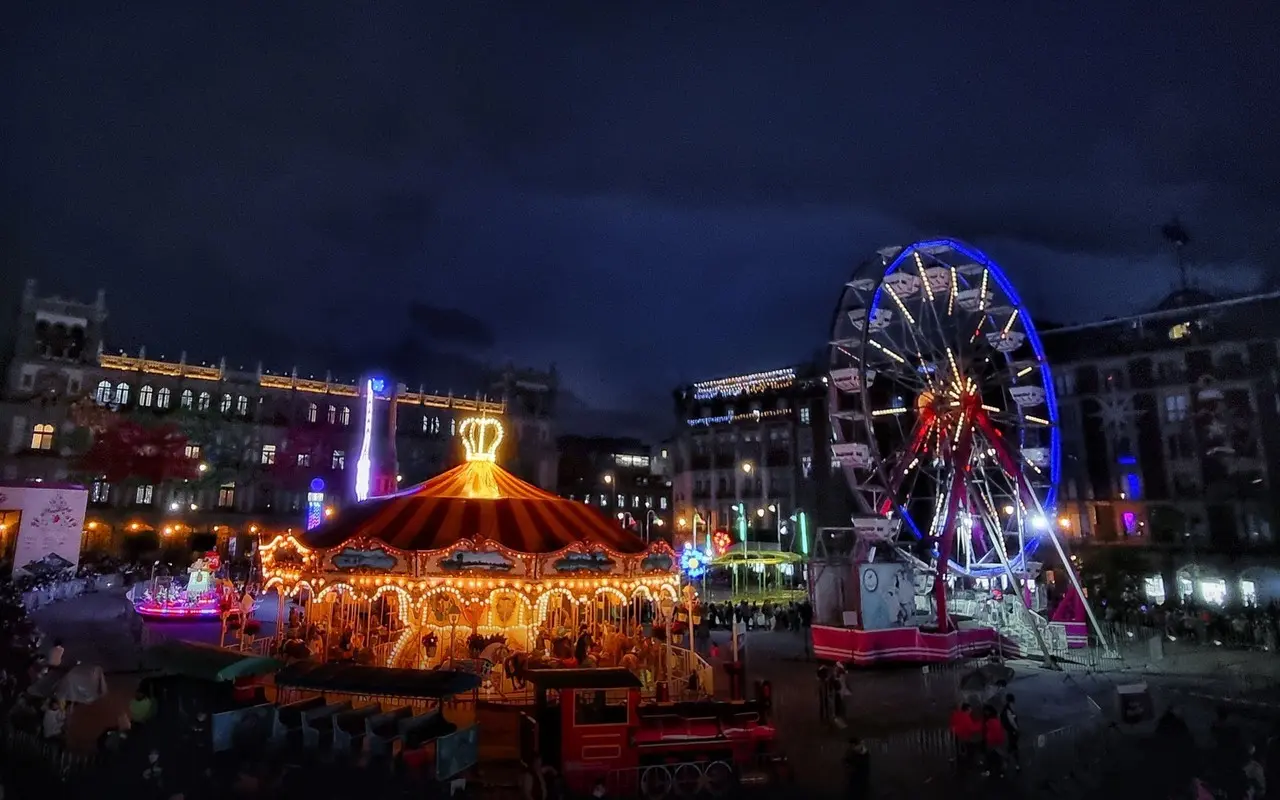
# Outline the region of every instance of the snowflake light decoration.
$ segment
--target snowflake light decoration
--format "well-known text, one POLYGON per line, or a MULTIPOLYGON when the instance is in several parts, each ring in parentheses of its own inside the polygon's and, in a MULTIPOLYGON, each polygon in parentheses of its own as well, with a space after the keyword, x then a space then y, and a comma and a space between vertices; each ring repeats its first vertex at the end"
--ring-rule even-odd
POLYGON ((701 577, 706 573, 710 559, 708 555, 690 545, 686 545, 680 555, 680 568, 689 579, 696 579, 701 577))

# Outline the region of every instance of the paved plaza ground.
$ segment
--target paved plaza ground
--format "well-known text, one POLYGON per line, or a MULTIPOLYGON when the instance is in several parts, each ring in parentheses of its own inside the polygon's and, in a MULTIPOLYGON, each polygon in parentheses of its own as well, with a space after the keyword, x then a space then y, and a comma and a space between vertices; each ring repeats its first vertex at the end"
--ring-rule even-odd
MULTIPOLYGON (((1016 695, 1024 732, 1022 752, 1028 768, 1000 783, 1002 793, 1012 796, 1083 795, 1102 764, 1135 757, 1141 732, 1113 730, 1107 726, 1116 718, 1116 685, 1145 681, 1153 690, 1158 712, 1173 704, 1203 740, 1214 709, 1224 700, 1232 703, 1233 714, 1253 725, 1269 724, 1270 702, 1280 702, 1280 659, 1270 653, 1243 653, 1214 648, 1169 645, 1157 660, 1146 643, 1124 647, 1122 659, 1073 664, 1058 672, 1028 661, 1010 662, 1016 675, 1008 690, 1016 695)), ((865 739, 871 748, 876 797, 950 797, 989 790, 992 780, 965 783, 955 778, 945 720, 959 695, 959 681, 974 665, 899 666, 851 671, 845 728, 819 721, 815 661, 807 657, 801 633, 757 631, 746 635, 748 680, 770 680, 781 743, 795 769, 798 788, 815 795, 838 793, 843 781, 842 759, 851 734, 865 739)), ((97 705, 83 710, 70 726, 72 746, 91 747, 89 731, 118 714, 138 683, 141 652, 138 627, 127 599, 119 592, 103 592, 61 602, 37 611, 34 620, 49 637, 63 638, 69 659, 101 665, 107 673, 111 694, 97 705)), ((217 644, 220 633, 217 623, 147 623, 141 638, 147 641, 176 638, 217 644)), ((260 610, 265 634, 270 635, 276 606, 267 601, 260 610)), ((722 656, 728 656, 728 633, 714 634, 722 656)), ((724 679, 717 660, 717 679, 724 679)))

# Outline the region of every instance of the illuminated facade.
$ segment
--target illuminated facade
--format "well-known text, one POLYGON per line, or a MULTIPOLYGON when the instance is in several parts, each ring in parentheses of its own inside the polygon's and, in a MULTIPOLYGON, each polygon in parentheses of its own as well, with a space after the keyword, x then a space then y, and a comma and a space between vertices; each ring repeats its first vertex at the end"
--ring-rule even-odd
POLYGON ((662 448, 655 454, 652 448, 636 439, 605 437, 563 436, 557 440, 559 455, 557 494, 595 507, 625 528, 650 539, 672 540, 675 520, 673 510, 671 477, 663 471, 662 448))
POLYGON ((670 470, 678 536, 696 527, 700 542, 706 530, 727 531, 740 540, 744 527, 751 542, 775 543, 787 550, 798 549, 799 515, 804 512, 808 529, 824 524, 847 526, 853 503, 838 466, 833 465, 826 408, 827 388, 825 371, 808 365, 693 383, 675 390, 679 433, 661 448, 670 452, 664 468, 670 470))
MULTIPOLYGON (((184 354, 174 360, 103 352, 107 311, 104 292, 92 303, 37 297, 34 282, 27 282, 6 349, 3 388, 0 392, 0 429, 7 433, 0 461, 0 479, 52 481, 83 480, 90 490, 89 546, 104 546, 130 533, 149 529, 165 536, 207 531, 225 539, 267 528, 306 527, 316 479, 324 483, 322 508, 330 510, 354 501, 367 389, 375 379, 351 381, 255 369, 235 371, 224 363, 191 363, 184 354), (187 438, 184 455, 200 466, 193 479, 155 482, 130 477, 108 481, 81 473, 79 460, 90 438, 76 416, 86 405, 146 423, 173 422, 187 438)), ((521 416, 509 421, 526 435, 510 448, 515 472, 536 479, 555 472, 538 461, 551 439, 549 414, 555 389, 554 375, 523 372, 518 382, 509 369, 495 378, 492 387, 506 393, 491 402, 471 396, 436 395, 387 382, 377 391, 378 425, 394 458, 382 460, 381 493, 425 479, 463 458, 455 434, 460 416, 485 413, 506 418, 509 407, 521 416)))
POLYGON ((1126 545, 1127 558, 1145 563, 1142 591, 1152 600, 1189 593, 1206 602, 1280 599, 1277 534, 1280 518, 1280 396, 1280 292, 1221 300, 1193 290, 1181 290, 1151 312, 1089 324, 1043 330, 1043 341, 1055 376, 1065 457, 1058 506, 1058 525, 1084 546, 1085 574, 1126 545))

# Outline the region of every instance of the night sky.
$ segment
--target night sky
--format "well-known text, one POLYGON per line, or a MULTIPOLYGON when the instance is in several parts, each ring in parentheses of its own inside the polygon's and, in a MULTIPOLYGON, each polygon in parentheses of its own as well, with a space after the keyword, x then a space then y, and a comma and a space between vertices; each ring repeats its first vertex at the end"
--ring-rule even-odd
POLYGON ((557 364, 567 387, 586 404, 661 425, 670 419, 670 389, 681 381, 783 365, 808 356, 825 342, 839 288, 854 265, 882 246, 938 233, 971 240, 1005 266, 1040 319, 1082 320, 1141 309, 1167 292, 1177 276, 1159 226, 1178 214, 1194 238, 1187 252, 1200 285, 1238 290, 1274 280, 1280 199, 1280 4, 1203 2, 937 3, 660 2, 312 3, 19 3, 0 29, 0 241, 0 279, 15 293, 24 277, 87 299, 107 288, 112 344, 190 358, 356 372, 377 364, 446 384, 466 382, 475 363, 557 364))

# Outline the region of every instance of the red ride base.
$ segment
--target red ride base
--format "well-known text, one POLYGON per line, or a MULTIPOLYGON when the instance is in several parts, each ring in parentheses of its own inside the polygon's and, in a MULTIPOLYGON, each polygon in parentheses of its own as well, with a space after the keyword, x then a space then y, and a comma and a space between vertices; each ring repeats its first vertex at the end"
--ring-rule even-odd
MULTIPOLYGON (((938 663, 994 653, 998 639, 996 631, 986 628, 972 628, 941 633, 924 631, 915 627, 871 631, 823 626, 812 626, 814 654, 821 659, 863 665, 898 662, 917 663, 938 663)), ((1014 645, 1006 639, 1006 654, 1014 645)))
MULTIPOLYGON (((941 663, 994 653, 1001 638, 994 629, 980 627, 968 628, 941 633, 922 630, 916 627, 871 631, 825 626, 812 626, 814 653, 819 659, 864 665, 887 663, 941 663)), ((1068 647, 1072 649, 1088 646, 1086 623, 1051 623, 1055 627, 1064 627, 1068 647)), ((1006 637, 1002 640, 1004 655, 1011 657, 1023 655, 1017 643, 1006 637)), ((1039 651, 1024 654, 1037 656, 1039 651)))

